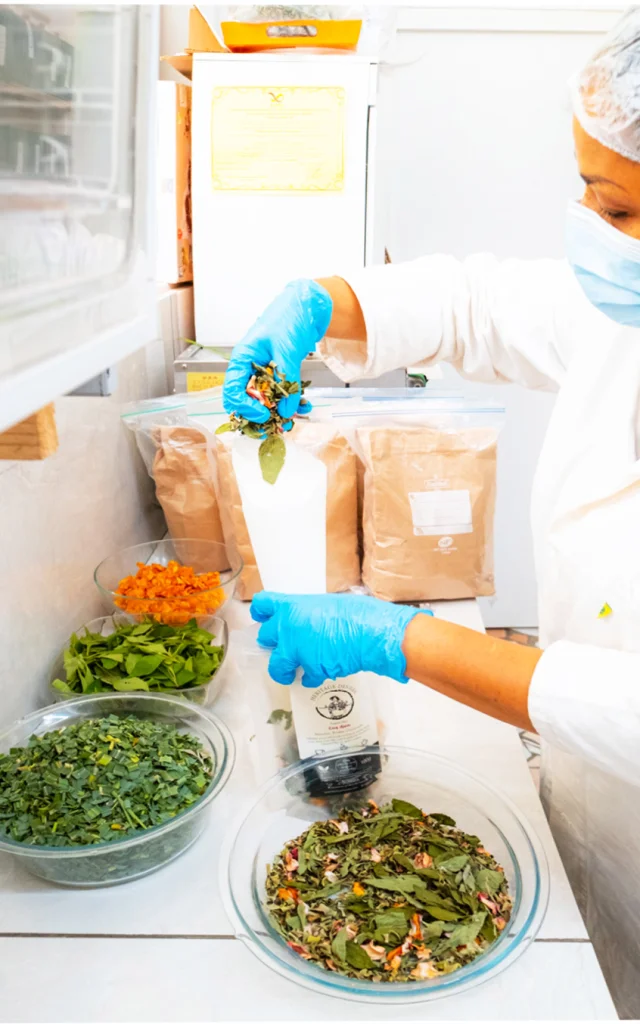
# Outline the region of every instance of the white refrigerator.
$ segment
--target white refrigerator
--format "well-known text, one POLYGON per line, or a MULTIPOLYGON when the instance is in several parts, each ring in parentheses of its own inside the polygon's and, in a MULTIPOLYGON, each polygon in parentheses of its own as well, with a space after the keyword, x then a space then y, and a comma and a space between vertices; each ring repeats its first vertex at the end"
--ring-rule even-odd
POLYGON ((295 277, 315 277, 349 271, 384 259, 384 250, 375 253, 372 231, 377 65, 370 57, 346 54, 316 55, 292 51, 273 54, 195 54, 193 64, 192 178, 195 318, 197 343, 225 347, 234 344, 278 291, 295 277))

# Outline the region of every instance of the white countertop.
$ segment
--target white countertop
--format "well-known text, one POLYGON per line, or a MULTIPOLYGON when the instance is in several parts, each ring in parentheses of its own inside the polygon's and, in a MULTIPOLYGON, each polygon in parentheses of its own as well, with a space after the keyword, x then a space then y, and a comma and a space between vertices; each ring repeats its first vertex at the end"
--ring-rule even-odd
MULTIPOLYGON (((51 886, 30 876, 5 855, 0 857, 0 1021, 30 1022, 121 1021, 182 1021, 371 1020, 388 1019, 387 1008, 342 1002, 301 989, 265 968, 233 935, 218 893, 218 857, 222 836, 236 808, 255 784, 246 760, 247 717, 228 685, 214 708, 233 730, 237 746, 237 764, 229 784, 213 804, 210 823, 200 841, 170 866, 137 882, 101 890, 69 890, 51 886)), ((536 942, 512 967, 476 989, 427 1003, 394 1008, 394 1020, 500 1019, 613 1019, 615 1010, 571 892, 530 775, 517 731, 411 682, 393 691, 397 733, 388 736, 389 743, 422 748, 446 757, 475 772, 509 796, 538 832, 550 861, 551 885, 549 908, 536 942)), ((472 628, 483 629, 476 602, 448 602, 431 606, 438 615, 472 628)), ((236 604, 228 617, 232 627, 246 622, 249 608, 236 604)))

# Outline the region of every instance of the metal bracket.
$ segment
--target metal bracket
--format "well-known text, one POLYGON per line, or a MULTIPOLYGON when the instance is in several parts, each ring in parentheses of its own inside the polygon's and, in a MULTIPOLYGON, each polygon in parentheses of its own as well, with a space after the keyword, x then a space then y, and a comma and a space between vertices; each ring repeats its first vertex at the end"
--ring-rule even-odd
POLYGON ((67 394, 71 396, 94 397, 104 397, 112 395, 116 386, 116 372, 115 368, 108 368, 98 375, 90 379, 80 386, 67 394))

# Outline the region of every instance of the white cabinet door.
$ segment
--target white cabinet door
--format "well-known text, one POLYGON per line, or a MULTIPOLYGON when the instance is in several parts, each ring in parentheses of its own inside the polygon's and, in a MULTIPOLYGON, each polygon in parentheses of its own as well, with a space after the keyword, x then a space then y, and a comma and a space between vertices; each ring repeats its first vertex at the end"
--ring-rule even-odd
POLYGON ((372 80, 375 86, 375 69, 365 57, 301 56, 293 52, 287 56, 197 54, 193 64, 193 141, 194 275, 196 331, 199 344, 234 345, 266 305, 290 279, 316 277, 362 267, 365 260, 367 156, 372 80), (329 181, 328 169, 340 165, 343 174, 329 181), (224 162, 217 171, 216 156, 222 149, 224 162), (216 118, 229 117, 223 133, 216 118), (274 111, 259 105, 270 96, 274 111), (233 101, 235 114, 228 116, 225 111, 233 101), (336 123, 341 126, 337 153, 336 123))
POLYGON ((149 5, 51 6, 0 7, 0 429, 68 390, 151 339, 154 334, 152 277, 146 261, 153 221, 149 172, 152 157, 154 80, 157 76, 157 9, 149 5))

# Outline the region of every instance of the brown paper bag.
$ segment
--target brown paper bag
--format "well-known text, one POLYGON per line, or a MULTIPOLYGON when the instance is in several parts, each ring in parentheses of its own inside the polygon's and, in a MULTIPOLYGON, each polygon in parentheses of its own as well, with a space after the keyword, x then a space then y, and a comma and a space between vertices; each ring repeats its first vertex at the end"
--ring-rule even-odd
MULTIPOLYGON (((165 515, 169 532, 173 540, 191 539, 212 541, 225 545, 217 498, 207 452, 207 441, 205 435, 198 429, 186 426, 159 426, 153 430, 152 437, 157 447, 152 469, 157 497, 165 515)), ((219 564, 210 564, 210 571, 221 571, 228 568, 228 561, 224 546, 219 551, 219 564)), ((184 562, 189 562, 188 552, 181 546, 181 556, 184 562)))
POLYGON ((375 596, 392 601, 417 601, 476 597, 494 594, 493 557, 493 526, 496 486, 497 429, 485 427, 450 430, 391 423, 381 427, 359 427, 355 435, 365 463, 363 518, 364 559, 362 580, 375 596))
MULTIPOLYGON (((358 549, 358 523, 357 458, 348 443, 331 424, 299 420, 295 427, 295 442, 318 457, 327 468, 326 541, 327 575, 327 592, 346 591, 360 582, 360 561, 358 549)), ((239 490, 233 469, 231 451, 222 435, 216 441, 221 520, 227 546, 230 551, 236 551, 244 561, 244 568, 239 579, 236 596, 243 600, 250 600, 256 592, 263 589, 244 514, 239 490)))

